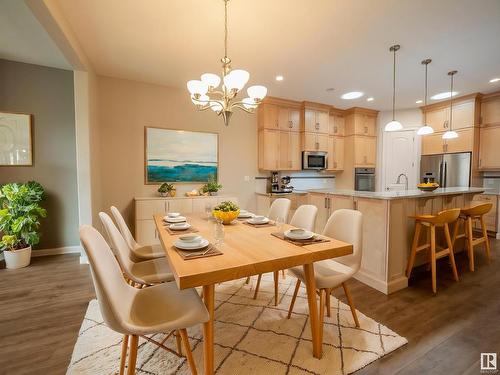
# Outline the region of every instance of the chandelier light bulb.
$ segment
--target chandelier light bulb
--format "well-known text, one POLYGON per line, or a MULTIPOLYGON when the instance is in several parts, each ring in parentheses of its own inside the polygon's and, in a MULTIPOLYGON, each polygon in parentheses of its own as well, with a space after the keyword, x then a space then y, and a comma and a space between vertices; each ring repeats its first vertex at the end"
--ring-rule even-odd
POLYGON ((202 75, 201 76, 201 81, 205 83, 206 83, 209 88, 209 90, 212 90, 218 87, 221 81, 221 79, 218 75, 211 73, 206 73, 202 75))
POLYGON ((448 131, 443 134, 442 139, 453 139, 458 138, 458 133, 456 131, 450 130, 452 131, 448 131))
POLYGON ((434 129, 430 126, 429 125, 425 125, 421 127, 420 127, 417 132, 418 135, 427 135, 432 134, 434 133, 434 129))
POLYGON ((191 95, 191 99, 194 105, 201 106, 203 107, 207 105, 209 100, 210 100, 208 96, 209 95, 201 95, 197 98, 196 99, 195 95, 191 95))
POLYGON ((247 90, 247 92, 250 98, 256 99, 260 101, 264 99, 267 94, 267 89, 265 86, 259 85, 253 85, 255 86, 250 86, 247 90))
POLYGON ((386 124, 384 130, 389 132, 392 131, 398 131, 403 129, 403 127, 401 123, 395 120, 393 120, 386 124))
POLYGON ((187 87, 190 93, 194 95, 204 95, 206 94, 208 90, 208 86, 206 83, 199 80, 191 80, 187 82, 187 87))
POLYGON ((222 111, 223 109, 223 108, 222 104, 221 104, 217 102, 213 103, 210 103, 210 107, 214 112, 218 113, 222 111))
POLYGON ((245 86, 249 79, 250 75, 247 71, 239 69, 230 71, 223 79, 225 87, 230 91, 234 90, 239 91, 245 86))
POLYGON ((243 106, 247 109, 253 109, 257 108, 258 104, 256 103, 255 98, 247 97, 242 100, 243 106))

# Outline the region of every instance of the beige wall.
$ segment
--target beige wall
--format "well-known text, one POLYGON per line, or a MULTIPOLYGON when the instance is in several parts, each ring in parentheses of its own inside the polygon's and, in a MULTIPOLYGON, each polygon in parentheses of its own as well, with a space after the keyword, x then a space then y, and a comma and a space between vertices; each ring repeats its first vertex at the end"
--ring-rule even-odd
MULTIPOLYGON (((255 182, 254 178, 257 174, 257 116, 240 112, 236 112, 232 118, 229 127, 225 127, 221 118, 211 111, 198 112, 190 100, 187 90, 173 88, 106 77, 98 77, 99 137, 100 151, 99 156, 101 209, 109 210, 109 205, 116 205, 124 214, 131 225, 133 220, 133 197, 156 196, 157 185, 144 185, 144 126, 215 132, 219 134, 219 182, 224 186, 220 194, 235 194, 239 199, 242 207, 253 209, 255 205, 255 182), (245 176, 249 176, 249 181, 245 181, 245 176)), ((187 191, 202 185, 177 184, 178 194, 182 194, 187 191)))

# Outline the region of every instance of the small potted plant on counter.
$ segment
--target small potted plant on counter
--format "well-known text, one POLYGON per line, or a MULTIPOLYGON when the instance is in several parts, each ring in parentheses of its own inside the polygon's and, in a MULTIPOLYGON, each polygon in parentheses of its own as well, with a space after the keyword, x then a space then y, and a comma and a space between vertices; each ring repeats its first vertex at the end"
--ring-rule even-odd
POLYGON ((206 195, 216 196, 219 190, 222 189, 222 185, 219 184, 213 176, 211 176, 206 184, 201 189, 203 194, 206 195))
POLYGON ((39 219, 47 215, 46 210, 39 205, 44 196, 44 191, 42 186, 36 182, 31 181, 25 184, 11 183, 3 185, 0 189, 0 232, 2 236, 0 240, 0 249, 4 254, 6 267, 10 269, 15 269, 28 266, 30 262, 32 246, 38 244, 40 237, 39 229, 40 225, 39 219))
POLYGON ((176 189, 174 185, 169 183, 163 183, 158 189, 158 191, 162 197, 168 197, 166 196, 175 197, 176 193, 176 189))

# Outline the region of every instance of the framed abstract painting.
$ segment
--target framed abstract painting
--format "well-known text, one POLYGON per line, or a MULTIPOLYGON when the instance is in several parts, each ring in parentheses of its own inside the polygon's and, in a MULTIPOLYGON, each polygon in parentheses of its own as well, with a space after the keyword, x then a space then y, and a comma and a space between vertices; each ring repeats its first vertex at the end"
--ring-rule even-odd
POLYGON ((178 130, 150 127, 145 127, 145 184, 157 184, 165 182, 192 183, 205 183, 212 177, 217 179, 218 167, 218 133, 178 130))
POLYGON ((32 136, 32 115, 26 114, 4 112, 0 112, 0 166, 33 166, 32 136))

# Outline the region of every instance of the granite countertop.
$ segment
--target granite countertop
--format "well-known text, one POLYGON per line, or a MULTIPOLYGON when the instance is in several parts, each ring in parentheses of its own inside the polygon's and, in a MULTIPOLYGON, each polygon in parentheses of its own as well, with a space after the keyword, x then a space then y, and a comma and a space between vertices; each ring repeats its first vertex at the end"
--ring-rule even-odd
POLYGON ((336 195, 350 196, 363 198, 384 199, 389 200, 393 199, 416 198, 425 198, 429 197, 449 195, 469 193, 482 193, 486 191, 486 188, 478 187, 451 187, 449 188, 439 188, 432 192, 426 192, 418 190, 412 190, 372 192, 335 189, 316 189, 308 190, 308 192, 313 193, 336 195))

